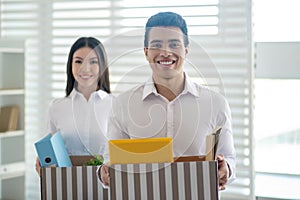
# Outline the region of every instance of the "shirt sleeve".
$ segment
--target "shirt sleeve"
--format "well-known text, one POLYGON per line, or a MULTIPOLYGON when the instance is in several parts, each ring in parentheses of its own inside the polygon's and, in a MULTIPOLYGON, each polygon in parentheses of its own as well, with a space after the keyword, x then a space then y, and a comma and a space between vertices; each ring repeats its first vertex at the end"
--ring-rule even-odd
POLYGON ((57 130, 56 122, 55 121, 55 117, 53 115, 53 108, 55 104, 54 105, 55 100, 52 100, 49 105, 48 107, 46 119, 47 127, 47 129, 46 129, 48 133, 50 133, 54 134, 57 130))
MULTIPOLYGON (((124 119, 122 110, 120 105, 121 105, 119 101, 115 98, 114 98, 112 102, 112 108, 109 115, 108 124, 108 129, 107 138, 108 140, 117 139, 126 139, 130 138, 128 134, 127 133, 125 126, 123 124, 125 123, 123 119, 124 119)), ((109 154, 108 145, 106 145, 103 157, 104 159, 104 163, 109 165, 109 154)))
POLYGON ((231 121, 232 121, 230 108, 227 101, 224 98, 224 101, 223 108, 221 108, 219 113, 217 122, 222 128, 218 147, 217 154, 223 154, 228 165, 229 169, 231 172, 231 174, 228 180, 228 184, 234 181, 236 177, 236 155, 233 138, 232 124, 231 121))

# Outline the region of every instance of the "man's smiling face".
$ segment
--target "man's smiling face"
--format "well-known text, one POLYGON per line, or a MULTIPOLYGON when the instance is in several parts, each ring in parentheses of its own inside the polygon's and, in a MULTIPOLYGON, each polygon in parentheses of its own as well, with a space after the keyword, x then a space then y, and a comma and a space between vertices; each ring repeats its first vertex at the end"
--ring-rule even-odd
POLYGON ((149 35, 148 48, 145 48, 144 51, 147 59, 153 71, 154 78, 165 79, 171 79, 183 73, 183 67, 184 59, 188 51, 188 48, 184 46, 184 36, 180 28, 176 27, 154 27, 150 29, 149 35))

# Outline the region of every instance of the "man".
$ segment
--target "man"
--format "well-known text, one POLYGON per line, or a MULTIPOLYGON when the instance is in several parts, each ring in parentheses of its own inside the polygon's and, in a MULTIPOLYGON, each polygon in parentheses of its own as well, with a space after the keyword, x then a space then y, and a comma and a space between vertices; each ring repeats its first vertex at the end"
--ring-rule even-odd
MULTIPOLYGON (((109 127, 109 139, 136 138, 169 137, 173 138, 174 157, 202 155, 206 154, 205 147, 205 139, 217 126, 222 128, 217 154, 219 179, 219 190, 225 189, 225 185, 230 182, 235 178, 235 152, 233 141, 230 110, 227 102, 224 97, 219 94, 192 82, 183 69, 184 61, 189 49, 189 43, 186 22, 180 15, 170 12, 163 12, 150 17, 146 25, 144 44, 144 52, 152 70, 152 77, 146 82, 118 96, 114 101, 109 127)), ((108 185, 108 165, 103 165, 100 169, 101 179, 104 185, 108 185)))

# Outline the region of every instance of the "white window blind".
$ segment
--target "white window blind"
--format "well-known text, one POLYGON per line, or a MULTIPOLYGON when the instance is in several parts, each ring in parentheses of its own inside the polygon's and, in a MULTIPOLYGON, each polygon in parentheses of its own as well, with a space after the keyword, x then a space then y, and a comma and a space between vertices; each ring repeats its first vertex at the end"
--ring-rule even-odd
POLYGON ((32 38, 27 42, 26 85, 26 133, 27 147, 26 156, 27 160, 26 195, 27 199, 39 199, 39 180, 33 169, 35 156, 33 143, 45 133, 45 112, 49 102, 53 98, 64 96, 67 54, 72 43, 80 36, 95 36, 103 42, 109 54, 111 87, 115 95, 147 79, 151 72, 143 53, 143 42, 144 26, 149 16, 161 11, 172 11, 181 14, 187 21, 191 41, 191 45, 185 68, 188 74, 196 81, 217 90, 226 95, 232 110, 234 136, 237 155, 237 180, 228 187, 227 191, 221 193, 222 199, 254 199, 253 182, 252 147, 252 64, 251 21, 251 2, 247 0, 207 0, 197 1, 191 0, 179 1, 148 1, 126 0, 98 1, 94 0, 86 1, 75 0, 31 1, 22 0, 18 1, 1 0, 1 37, 8 36, 20 36, 24 38, 32 38), (23 12, 31 16, 30 18, 20 17, 23 12))
MULTIPOLYGON (((34 166, 34 162, 36 155, 33 149, 33 142, 37 140, 40 136, 42 123, 39 121, 43 119, 40 113, 43 108, 43 103, 41 91, 42 89, 39 84, 42 82, 40 79, 43 68, 40 68, 38 62, 40 62, 37 47, 37 45, 29 46, 32 44, 38 44, 37 40, 31 42, 33 43, 26 42, 25 47, 26 48, 25 55, 25 60, 26 70, 24 70, 25 74, 25 142, 26 140, 25 148, 26 170, 25 179, 28 184, 26 184, 25 191, 26 199, 37 199, 39 196, 39 181, 38 177, 35 173, 34 166), (27 62, 31 63, 29 66, 27 62)), ((19 1, 12 0, 10 1, 5 1, 1 0, 0 7, 1 11, 0 18, 0 32, 1 38, 22 39, 31 39, 39 37, 39 5, 34 1, 25 0, 19 1)))

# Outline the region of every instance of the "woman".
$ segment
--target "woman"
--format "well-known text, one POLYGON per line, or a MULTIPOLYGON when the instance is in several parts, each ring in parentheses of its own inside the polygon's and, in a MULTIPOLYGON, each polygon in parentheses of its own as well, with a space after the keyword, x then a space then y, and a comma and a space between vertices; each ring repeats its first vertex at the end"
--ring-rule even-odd
MULTIPOLYGON (((48 114, 48 130, 53 134, 60 131, 64 140, 69 155, 103 155, 104 147, 108 142, 105 136, 107 128, 107 120, 111 102, 109 75, 106 52, 101 42, 92 37, 81 37, 71 47, 68 58, 67 67, 67 76, 66 97, 53 100, 50 104, 48 114)), ((40 170, 40 163, 38 158, 36 164, 38 174, 40 170)))

